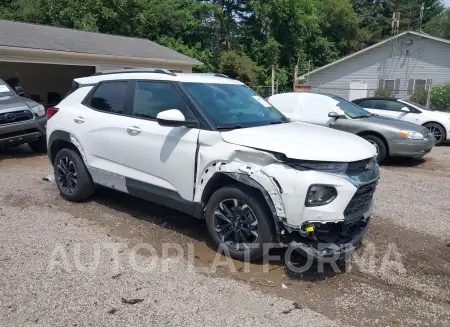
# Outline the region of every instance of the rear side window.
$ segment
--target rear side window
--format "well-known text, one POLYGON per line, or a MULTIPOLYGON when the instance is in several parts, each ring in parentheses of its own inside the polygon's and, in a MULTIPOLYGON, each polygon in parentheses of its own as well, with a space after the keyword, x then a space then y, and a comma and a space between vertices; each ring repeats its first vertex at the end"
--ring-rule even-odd
POLYGON ((128 83, 127 81, 116 81, 112 82, 105 82, 100 84, 95 90, 91 96, 89 103, 90 107, 101 111, 119 114, 123 114, 124 113, 126 94, 128 83))
POLYGON ((185 102, 173 87, 169 83, 148 81, 136 82, 133 113, 134 116, 149 119, 156 119, 157 114, 163 111, 173 109, 179 109, 187 118, 191 118, 190 112, 185 102))

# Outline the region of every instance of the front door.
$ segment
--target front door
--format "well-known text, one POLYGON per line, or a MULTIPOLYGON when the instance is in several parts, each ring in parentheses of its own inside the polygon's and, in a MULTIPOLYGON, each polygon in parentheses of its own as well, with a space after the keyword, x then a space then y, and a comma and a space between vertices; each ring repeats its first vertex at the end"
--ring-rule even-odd
POLYGON ((183 127, 169 127, 159 125, 156 119, 158 113, 166 110, 177 109, 183 113, 186 119, 196 119, 180 95, 170 82, 164 81, 136 81, 135 86, 132 117, 124 117, 123 123, 127 129, 126 143, 123 152, 125 159, 126 177, 145 183, 152 187, 151 192, 160 192, 164 197, 175 198, 180 197, 184 200, 193 201, 195 163, 199 129, 183 127))

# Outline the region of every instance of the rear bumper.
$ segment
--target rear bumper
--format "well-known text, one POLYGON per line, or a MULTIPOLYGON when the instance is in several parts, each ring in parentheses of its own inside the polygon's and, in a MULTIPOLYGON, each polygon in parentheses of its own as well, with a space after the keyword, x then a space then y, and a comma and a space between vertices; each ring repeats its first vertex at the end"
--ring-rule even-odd
POLYGON ((46 130, 46 126, 47 120, 45 116, 41 118, 37 118, 27 121, 20 122, 11 124, 0 125, 0 148, 31 142, 36 140, 41 137, 45 136, 46 130))
POLYGON ((436 141, 432 138, 422 140, 393 140, 389 146, 389 156, 394 156, 415 157, 413 158, 421 157, 425 155, 430 152, 434 145, 436 141))

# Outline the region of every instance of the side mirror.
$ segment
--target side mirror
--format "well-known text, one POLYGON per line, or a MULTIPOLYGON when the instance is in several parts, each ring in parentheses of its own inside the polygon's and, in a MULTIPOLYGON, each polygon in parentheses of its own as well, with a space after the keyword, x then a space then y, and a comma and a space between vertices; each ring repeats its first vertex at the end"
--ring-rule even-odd
POLYGON ((411 111, 408 107, 404 106, 406 107, 402 107, 401 110, 402 112, 406 112, 407 113, 411 112, 411 111))
POLYGON ((328 113, 328 117, 337 119, 338 118, 341 116, 337 113, 333 111, 328 113))
POLYGON ((14 88, 16 93, 19 95, 23 96, 24 95, 24 91, 22 87, 18 86, 17 86, 14 88))
POLYGON ((169 109, 171 110, 166 110, 159 113, 156 117, 158 124, 162 126, 179 127, 183 126, 193 128, 198 128, 199 126, 198 122, 194 121, 186 120, 185 117, 181 111, 177 109, 169 109))

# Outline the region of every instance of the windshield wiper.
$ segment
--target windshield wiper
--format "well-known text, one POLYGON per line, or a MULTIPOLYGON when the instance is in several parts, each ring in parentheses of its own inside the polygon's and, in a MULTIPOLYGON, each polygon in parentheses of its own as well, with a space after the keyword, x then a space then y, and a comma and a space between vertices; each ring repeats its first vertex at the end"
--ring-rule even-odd
POLYGON ((219 130, 230 130, 242 128, 245 126, 238 124, 234 124, 232 125, 218 125, 215 127, 219 130))
POLYGON ((273 121, 269 123, 273 125, 276 124, 281 124, 285 122, 282 121, 273 121))

